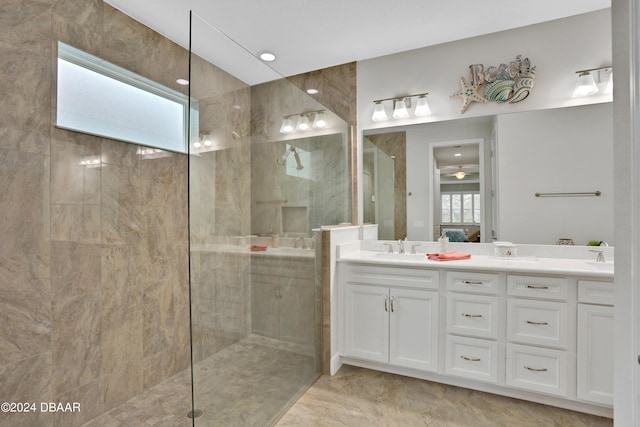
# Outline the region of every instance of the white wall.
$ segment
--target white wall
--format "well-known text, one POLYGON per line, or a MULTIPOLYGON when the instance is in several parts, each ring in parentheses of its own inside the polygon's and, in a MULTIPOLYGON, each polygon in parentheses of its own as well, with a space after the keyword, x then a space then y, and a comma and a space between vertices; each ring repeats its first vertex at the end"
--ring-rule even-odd
POLYGON ((520 243, 553 244, 561 237, 572 238, 577 245, 586 245, 589 240, 604 240, 613 245, 613 187, 613 128, 612 103, 501 115, 497 119, 499 215, 498 239, 520 243), (602 192, 601 197, 535 197, 535 192, 589 192, 597 190, 602 192))
MULTIPOLYGON (((499 114, 510 112, 551 108, 607 101, 611 101, 611 95, 606 95, 575 99, 571 97, 576 79, 575 71, 612 64, 610 8, 572 17, 410 51, 357 62, 358 124, 360 130, 425 122, 448 120, 456 118, 499 114), (535 85, 530 96, 523 101, 515 104, 489 102, 484 104, 473 103, 462 116, 460 110, 462 103, 461 99, 449 99, 450 95, 460 89, 459 79, 462 75, 469 81, 469 64, 497 65, 513 61, 518 54, 528 57, 537 68, 535 85), (371 120, 373 100, 428 91, 432 115, 419 119, 394 120, 376 123, 371 120)), ((386 105, 389 113, 391 106, 388 101, 386 105)))

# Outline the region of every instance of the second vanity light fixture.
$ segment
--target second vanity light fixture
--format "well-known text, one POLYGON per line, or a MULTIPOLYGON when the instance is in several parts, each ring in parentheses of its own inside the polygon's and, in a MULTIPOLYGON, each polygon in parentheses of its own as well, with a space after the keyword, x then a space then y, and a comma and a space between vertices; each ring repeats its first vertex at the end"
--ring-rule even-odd
POLYGON ((392 117, 395 119, 402 119, 410 117, 409 110, 412 104, 412 98, 417 97, 414 113, 414 115, 418 117, 430 115, 431 113, 427 98, 428 93, 419 93, 410 95, 374 100, 374 108, 372 116, 372 120, 376 122, 386 121, 388 118, 383 102, 386 101, 393 101, 393 112, 392 117))
POLYGON ((606 80, 606 85, 604 89, 604 93, 612 93, 613 89, 613 72, 611 66, 604 66, 604 67, 575 71, 578 75, 572 97, 581 97, 594 95, 600 91, 599 86, 602 82, 606 80))
POLYGON ((279 132, 285 134, 289 134, 295 131, 302 132, 312 129, 321 129, 327 127, 328 124, 325 113, 325 109, 292 114, 283 117, 283 120, 279 132), (297 119, 294 123, 294 119, 297 115, 297 119), (311 121, 311 117, 313 117, 313 121, 311 121))

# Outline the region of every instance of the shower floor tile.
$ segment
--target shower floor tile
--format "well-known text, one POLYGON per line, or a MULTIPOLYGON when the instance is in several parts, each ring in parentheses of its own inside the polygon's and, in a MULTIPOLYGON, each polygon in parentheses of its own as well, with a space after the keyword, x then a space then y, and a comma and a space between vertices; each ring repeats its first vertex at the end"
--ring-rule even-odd
MULTIPOLYGON (((195 365, 194 374, 195 408, 202 411, 202 415, 196 418, 195 427, 226 426, 271 426, 283 414, 283 409, 289 406, 291 401, 297 399, 318 377, 315 359, 304 348, 270 339, 252 335, 230 346, 195 365)), ((144 426, 169 427, 189 427, 193 421, 186 416, 191 409, 191 375, 188 369, 151 388, 83 425, 83 427, 140 427, 144 426)))

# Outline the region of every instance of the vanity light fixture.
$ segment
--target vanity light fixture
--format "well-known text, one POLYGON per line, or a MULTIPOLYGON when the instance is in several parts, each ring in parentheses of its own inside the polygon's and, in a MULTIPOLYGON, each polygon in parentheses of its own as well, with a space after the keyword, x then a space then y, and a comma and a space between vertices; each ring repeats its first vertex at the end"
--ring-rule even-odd
POLYGON ((430 115, 431 113, 427 98, 426 99, 426 94, 421 94, 423 95, 418 96, 415 109, 414 114, 419 117, 430 115))
POLYGON ((308 116, 305 114, 301 114, 298 119, 296 127, 297 132, 298 131, 305 131, 309 129, 311 125, 308 116))
POLYGON ((372 117, 372 120, 376 122, 382 121, 386 121, 388 118, 383 104, 381 100, 377 101, 374 101, 374 109, 372 117))
POLYGON ((419 93, 410 95, 374 100, 374 107, 372 116, 372 120, 376 122, 386 121, 388 118, 383 102, 386 101, 393 101, 393 113, 392 115, 394 119, 403 119, 411 117, 409 111, 412 107, 412 97, 418 97, 413 113, 416 117, 420 117, 430 115, 431 113, 427 98, 428 93, 419 93))
POLYGON ((324 111, 320 111, 315 114, 315 117, 312 126, 315 129, 319 129, 327 127, 327 123, 324 111))
MULTIPOLYGON (((194 149, 202 149, 211 147, 214 143, 213 136, 210 131, 206 131, 199 134, 197 138, 196 136, 191 144, 194 149)), ((148 153, 141 153, 144 154, 150 154, 148 153)))
POLYGON ((295 128, 292 119, 289 117, 284 117, 280 128, 279 132, 284 134, 288 134, 293 132, 295 128))
POLYGON ((284 116, 279 132, 285 134, 289 134, 295 131, 302 132, 309 130, 310 128, 317 129, 321 129, 328 126, 328 122, 325 114, 325 110, 313 110, 315 111, 310 111, 292 114, 284 116), (293 118, 297 116, 298 118, 294 125, 293 118), (313 121, 310 119, 313 115, 313 121))
POLYGON ((410 97, 407 101, 403 99, 394 100, 394 110, 392 116, 396 119, 403 119, 409 117, 409 113, 407 109, 410 105, 410 97))
POLYGON ((612 91, 612 67, 608 66, 578 71, 575 71, 578 76, 573 93, 572 97, 581 97, 594 95, 600 91, 598 85, 602 83, 604 79, 607 79, 607 86, 605 90, 608 90, 610 85, 612 91), (597 75, 597 82, 596 80, 595 75, 597 75), (605 77, 603 78, 603 73, 605 77))

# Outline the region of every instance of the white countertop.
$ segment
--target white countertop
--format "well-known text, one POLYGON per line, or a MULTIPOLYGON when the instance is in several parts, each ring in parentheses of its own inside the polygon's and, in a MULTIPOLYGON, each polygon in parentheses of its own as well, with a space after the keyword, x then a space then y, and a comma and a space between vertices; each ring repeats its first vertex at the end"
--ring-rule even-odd
MULTIPOLYGON (((604 279, 614 279, 614 262, 609 260, 603 263, 595 263, 595 257, 579 258, 548 257, 535 255, 528 251, 527 255, 510 258, 500 258, 480 252, 487 252, 475 246, 469 247, 473 249, 470 259, 449 261, 428 260, 426 254, 438 251, 419 251, 415 254, 406 253, 402 254, 397 253, 391 254, 382 251, 366 250, 372 244, 357 244, 349 243, 339 250, 338 262, 353 262, 384 266, 400 266, 463 270, 512 272, 538 274, 557 274, 579 276, 586 276, 604 279)), ((452 249, 462 253, 470 253, 457 247, 452 249)), ((590 255, 588 247, 584 247, 586 256, 590 255)), ((577 248, 572 248, 568 254, 576 253, 577 248)), ((545 254, 544 249, 540 253, 545 254)))

